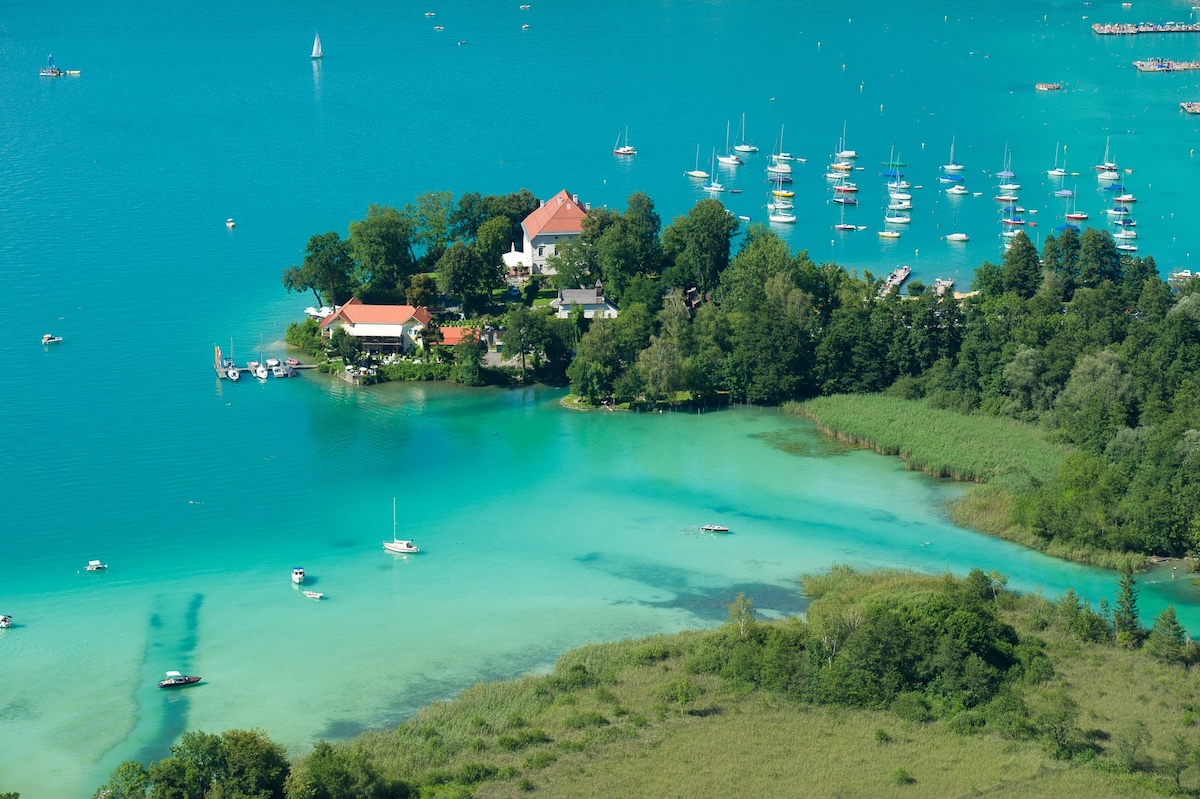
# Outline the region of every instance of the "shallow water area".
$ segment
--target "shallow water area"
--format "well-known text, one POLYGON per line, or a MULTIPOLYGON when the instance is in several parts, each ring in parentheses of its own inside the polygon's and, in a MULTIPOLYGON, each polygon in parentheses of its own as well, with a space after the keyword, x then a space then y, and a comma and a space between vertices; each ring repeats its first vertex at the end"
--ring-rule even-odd
MULTIPOLYGON (((395 722, 475 681, 545 668, 571 645, 718 624, 739 590, 770 616, 802 611, 796 576, 837 563, 963 572, 975 565, 1008 573, 1012 588, 1112 596, 1113 575, 1064 563, 949 525, 942 504, 963 488, 906 471, 897 460, 826 445, 807 424, 766 409, 647 415, 563 411, 558 390, 469 391, 436 384, 353 388, 310 371, 294 381, 216 381, 211 368, 214 343, 239 360, 285 356, 284 330, 314 298, 283 293, 279 272, 302 258, 307 237, 361 219, 370 203, 405 204, 421 191, 575 193, 593 205, 623 206, 631 191, 646 191, 667 223, 702 196, 682 174, 745 120, 761 152, 724 181, 729 210, 761 222, 767 187, 762 167, 780 132, 793 152, 799 221, 779 233, 815 258, 881 274, 906 261, 920 280, 952 275, 963 285, 982 258, 1000 258, 992 184, 1007 145, 1041 233, 1059 208, 1044 174, 1058 150, 1078 179, 1078 204, 1099 217, 1106 199, 1090 170, 1109 141, 1138 200, 1140 243, 1164 271, 1190 266, 1190 220, 1200 215, 1192 153, 1198 121, 1176 110, 1195 85, 1184 75, 1138 75, 1128 62, 1151 54, 1184 58, 1195 36, 1095 37, 1078 3, 1020 3, 950 15, 926 1, 883 15, 866 2, 803 11, 775 2, 563 4, 438 4, 434 21, 419 8, 381 2, 333 14, 321 3, 151 7, 66 1, 49 16, 41 6, 6 8, 0 51, 0 289, 16 308, 0 348, 7 392, 0 423, 6 518, 0 561, 0 608, 17 626, 0 634, 0 788, 34 799, 89 795, 124 758, 160 759, 183 730, 260 727, 297 754, 317 741, 395 722), (820 172, 842 132, 860 155, 860 205, 845 216, 871 228, 840 239, 829 229, 840 217, 820 172), (881 166, 894 145, 915 184, 913 223, 893 246, 873 236, 884 211, 881 166), (934 192, 951 140, 974 194, 955 203, 934 192), (201 684, 172 692, 154 687, 169 668, 203 676, 201 684), (415 557, 388 555, 395 495, 399 534, 422 547, 415 557), (49 51, 78 78, 39 78, 49 51), (614 159, 611 142, 627 126, 637 157, 614 159), (949 224, 972 234, 965 248, 941 241, 949 224), (570 91, 545 92, 544 75, 570 75, 570 91), (1041 80, 1062 80, 1062 93, 1034 93, 1041 80), (322 35, 324 59, 308 58, 314 30, 322 35), (706 522, 730 526, 727 536, 699 531, 706 522), (294 565, 307 569, 304 587, 288 581, 294 565), (106 572, 83 571, 92 557, 110 564, 106 572)), ((1142 586, 1144 617, 1173 601, 1189 629, 1200 629, 1200 605, 1171 577, 1142 586)), ((1188 11, 1166 1, 1137 3, 1137 18, 1184 19, 1188 11)))

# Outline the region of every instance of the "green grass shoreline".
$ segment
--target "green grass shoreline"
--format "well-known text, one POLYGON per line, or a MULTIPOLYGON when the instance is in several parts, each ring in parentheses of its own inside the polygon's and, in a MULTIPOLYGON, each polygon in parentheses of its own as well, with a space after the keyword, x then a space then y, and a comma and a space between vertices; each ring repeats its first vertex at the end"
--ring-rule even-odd
POLYGON ((827 396, 781 406, 782 412, 806 418, 823 434, 844 442, 901 458, 908 468, 932 475, 976 484, 947 508, 954 523, 1011 541, 1061 559, 1118 570, 1127 566, 1143 571, 1152 561, 1145 555, 1046 541, 1012 522, 1014 506, 1021 492, 1052 481, 1071 446, 1049 442, 1039 428, 1013 420, 976 414, 968 415, 929 407, 922 402, 875 394, 827 396))

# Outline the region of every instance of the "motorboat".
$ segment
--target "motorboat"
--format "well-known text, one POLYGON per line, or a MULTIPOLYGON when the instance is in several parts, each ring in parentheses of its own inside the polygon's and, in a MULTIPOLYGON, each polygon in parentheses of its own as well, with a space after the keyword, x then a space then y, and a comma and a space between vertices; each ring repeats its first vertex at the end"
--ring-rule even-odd
POLYGON ((85 568, 86 571, 100 571, 107 570, 108 565, 98 560, 90 560, 85 568))
POLYGON ((166 671, 166 679, 158 682, 158 688, 171 688, 182 687, 194 684, 201 680, 201 676, 194 676, 184 675, 180 672, 176 671, 166 671))
POLYGON ((319 600, 323 598, 324 594, 320 592, 308 590, 304 590, 303 593, 305 597, 312 599, 319 600))
POLYGON ((237 224, 233 218, 227 218, 226 223, 225 222, 227 228, 230 229, 234 228, 237 224))
POLYGON ((383 541, 383 546, 386 551, 401 554, 417 554, 420 550, 415 545, 412 540, 397 539, 397 529, 395 497, 393 497, 393 539, 391 542, 383 541))
POLYGON ((316 306, 311 306, 305 309, 304 313, 311 318, 318 319, 322 319, 334 313, 336 310, 328 306, 314 307, 316 306))
POLYGON ((0 629, 6 629, 12 627, 12 616, 7 614, 0 614, 0 629))
POLYGON ((265 380, 269 377, 269 372, 266 366, 260 363, 256 363, 253 368, 253 373, 255 377, 261 380, 265 380))
POLYGON ((236 366, 230 365, 226 367, 226 375, 229 380, 236 382, 240 379, 240 370, 236 366))
POLYGON ((886 230, 882 230, 877 232, 877 236, 881 238, 890 239, 897 239, 900 237, 900 233, 898 231, 886 230))
POLYGON ((48 333, 43 335, 41 342, 44 345, 59 343, 63 340, 62 337, 56 336, 52 334, 48 333))
POLYGON ((961 196, 969 193, 965 186, 961 185, 954 185, 946 190, 946 194, 953 196, 961 196))
POLYGON ((289 365, 277 365, 271 368, 271 373, 274 378, 286 378, 295 377, 298 373, 289 365))
POLYGON ((705 524, 700 527, 700 530, 707 532, 728 532, 729 528, 726 526, 715 524, 705 524))
POLYGON ((299 566, 293 568, 291 578, 293 583, 297 585, 303 583, 305 576, 305 571, 303 567, 297 567, 299 566))

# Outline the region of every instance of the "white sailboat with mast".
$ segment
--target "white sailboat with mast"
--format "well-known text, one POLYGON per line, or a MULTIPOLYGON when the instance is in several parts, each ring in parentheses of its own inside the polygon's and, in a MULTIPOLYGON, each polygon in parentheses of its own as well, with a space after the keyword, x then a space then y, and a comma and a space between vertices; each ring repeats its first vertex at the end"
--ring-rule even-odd
POLYGON ((406 540, 398 539, 396 535, 396 501, 393 496, 393 542, 383 542, 383 546, 385 550, 395 553, 404 554, 414 554, 420 551, 414 544, 412 540, 406 540))
POLYGON ((741 129, 738 143, 733 148, 736 153, 754 153, 759 151, 758 147, 746 141, 745 130, 745 115, 743 112, 741 123, 741 129))
POLYGON ((323 56, 323 52, 319 32, 315 34, 311 56, 312 59, 321 59, 323 56))
POLYGON ((691 171, 685 173, 688 177, 698 179, 706 179, 709 177, 709 173, 698 168, 699 146, 697 144, 695 168, 691 171))
POLYGON ((737 155, 735 151, 731 151, 729 145, 729 139, 730 123, 727 119, 726 144, 726 153, 721 156, 716 156, 716 162, 723 166, 735 167, 743 165, 744 161, 737 155))

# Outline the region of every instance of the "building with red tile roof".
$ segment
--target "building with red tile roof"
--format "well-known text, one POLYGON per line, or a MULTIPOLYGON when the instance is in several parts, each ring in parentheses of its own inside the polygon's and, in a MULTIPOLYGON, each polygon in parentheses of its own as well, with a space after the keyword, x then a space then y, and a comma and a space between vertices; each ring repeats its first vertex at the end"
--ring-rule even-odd
POLYGON ((422 334, 431 322, 432 316, 429 310, 423 306, 397 305, 370 305, 353 298, 319 323, 324 337, 329 338, 338 326, 360 340, 364 351, 384 354, 409 352, 423 346, 422 334))
POLYGON ((471 327, 441 327, 439 330, 441 334, 441 340, 438 345, 445 346, 454 346, 460 343, 465 339, 470 339, 478 341, 479 333, 478 329, 471 327))
POLYGON ((522 222, 524 263, 532 274, 554 274, 554 269, 546 266, 548 258, 555 254, 557 246, 566 242, 579 240, 582 230, 582 223, 590 207, 579 203, 578 195, 571 195, 564 189, 534 211, 522 222))

